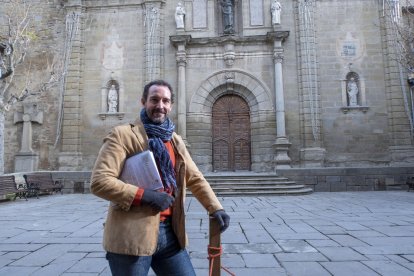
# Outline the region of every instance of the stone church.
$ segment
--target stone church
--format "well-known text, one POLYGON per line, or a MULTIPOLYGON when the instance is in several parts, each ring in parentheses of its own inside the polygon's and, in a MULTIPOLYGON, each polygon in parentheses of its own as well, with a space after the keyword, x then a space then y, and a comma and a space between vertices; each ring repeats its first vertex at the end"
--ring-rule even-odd
POLYGON ((209 175, 224 173, 242 174, 250 173, 283 175, 318 191, 377 190, 404 187, 405 179, 414 173, 413 118, 413 101, 405 72, 400 72, 393 56, 392 33, 386 11, 388 1, 398 5, 398 1, 375 0, 147 0, 58 0, 41 2, 43 7, 39 26, 55 28, 44 43, 61 47, 67 71, 63 90, 56 89, 29 106, 17 106, 15 114, 23 115, 35 105, 36 113, 42 112, 42 120, 29 120, 32 136, 29 154, 22 153, 23 135, 23 121, 10 112, 6 126, 6 172, 37 170, 90 172, 105 134, 114 126, 134 121, 141 108, 140 100, 144 86, 148 81, 161 78, 171 83, 175 91, 175 101, 172 117, 177 127, 176 131, 184 138, 195 161, 201 170, 209 175))

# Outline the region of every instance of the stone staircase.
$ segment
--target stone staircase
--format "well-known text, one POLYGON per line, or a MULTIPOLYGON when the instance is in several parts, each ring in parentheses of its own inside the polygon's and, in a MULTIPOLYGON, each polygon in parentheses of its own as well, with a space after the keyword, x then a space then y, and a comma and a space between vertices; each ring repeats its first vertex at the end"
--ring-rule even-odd
POLYGON ((303 185, 297 184, 293 181, 291 181, 287 178, 278 176, 275 174, 247 172, 230 172, 222 173, 209 173, 203 174, 218 196, 254 196, 277 195, 300 195, 312 193, 313 190, 303 185))

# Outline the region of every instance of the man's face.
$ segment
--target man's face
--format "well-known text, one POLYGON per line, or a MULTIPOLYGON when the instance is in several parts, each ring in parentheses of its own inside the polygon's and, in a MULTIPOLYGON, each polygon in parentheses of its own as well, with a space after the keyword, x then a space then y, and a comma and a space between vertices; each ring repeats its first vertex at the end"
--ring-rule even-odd
POLYGON ((153 122, 158 124, 162 123, 166 120, 167 116, 170 112, 172 107, 171 97, 171 93, 167 86, 153 85, 149 89, 147 99, 142 99, 141 101, 146 111, 147 115, 153 122))

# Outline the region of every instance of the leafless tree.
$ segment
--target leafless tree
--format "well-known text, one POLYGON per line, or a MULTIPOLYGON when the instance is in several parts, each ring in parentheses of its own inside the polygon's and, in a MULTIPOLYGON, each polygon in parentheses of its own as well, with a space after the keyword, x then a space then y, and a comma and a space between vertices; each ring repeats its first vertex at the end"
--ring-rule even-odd
POLYGON ((397 52, 397 59, 400 64, 406 69, 413 72, 414 68, 414 0, 384 0, 384 14, 388 19, 389 24, 390 22, 390 30, 395 39, 394 40, 397 52))
POLYGON ((5 116, 14 104, 25 99, 30 96, 36 97, 57 85, 63 76, 62 63, 55 57, 58 57, 57 49, 51 49, 46 47, 36 30, 34 22, 35 17, 40 15, 41 11, 39 5, 35 1, 27 0, 8 0, 1 3, 0 22, 0 69, 2 73, 0 75, 0 174, 4 172, 4 134, 5 116))

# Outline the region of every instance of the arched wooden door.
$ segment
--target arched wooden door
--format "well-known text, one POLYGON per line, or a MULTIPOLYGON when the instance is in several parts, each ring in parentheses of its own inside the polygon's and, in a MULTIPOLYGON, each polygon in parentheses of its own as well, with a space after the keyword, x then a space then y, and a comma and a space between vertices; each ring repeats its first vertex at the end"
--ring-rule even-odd
POLYGON ((213 165, 214 171, 227 171, 250 170, 251 164, 250 126, 250 116, 249 107, 245 100, 238 96, 234 95, 226 95, 221 97, 214 103, 212 112, 213 118, 213 165))

